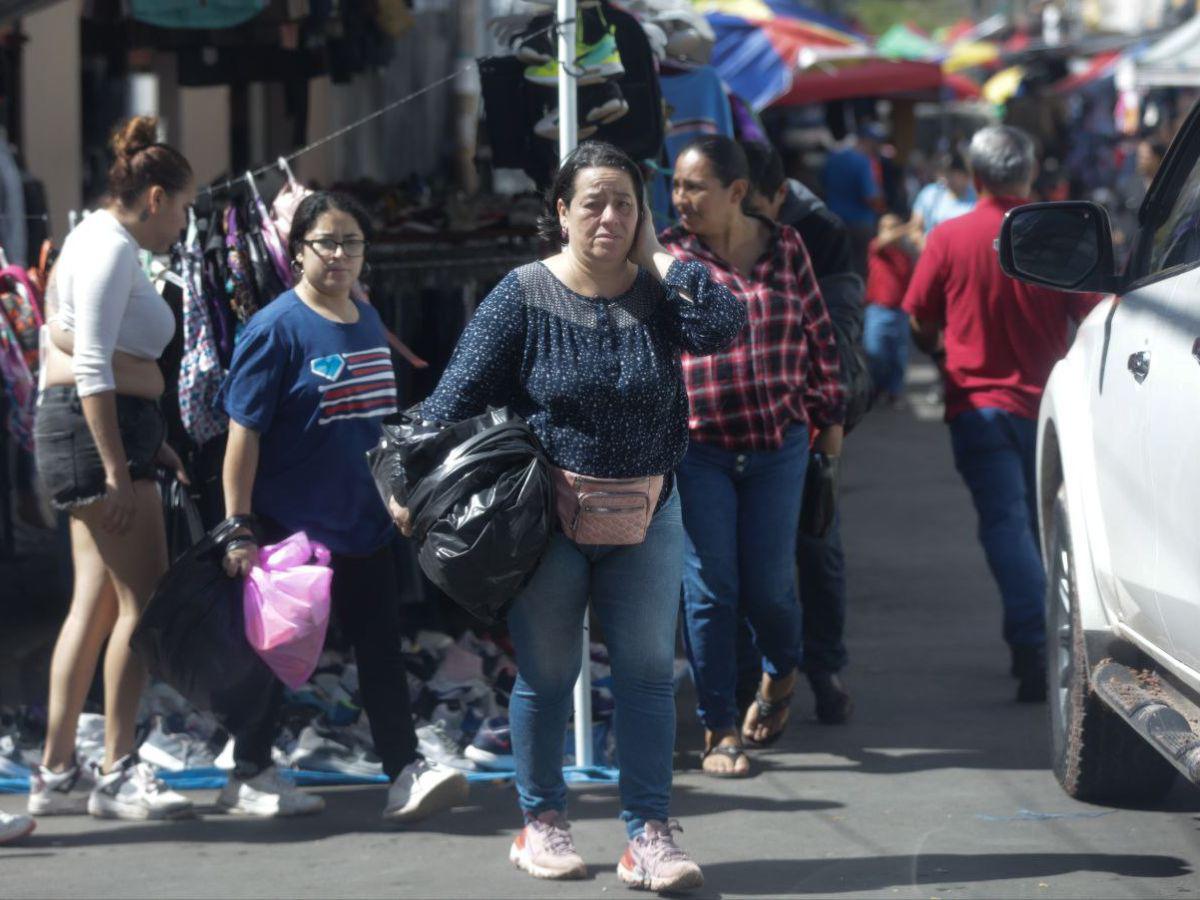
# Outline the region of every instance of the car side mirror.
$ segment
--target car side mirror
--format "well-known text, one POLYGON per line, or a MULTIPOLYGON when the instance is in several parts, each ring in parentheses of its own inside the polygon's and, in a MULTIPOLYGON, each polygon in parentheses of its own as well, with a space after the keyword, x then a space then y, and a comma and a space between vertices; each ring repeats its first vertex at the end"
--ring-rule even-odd
POLYGON ((1107 212, 1098 204, 1087 201, 1063 201, 1019 206, 1007 212, 1003 221, 998 246, 1001 269, 1011 278, 1064 291, 1117 293, 1119 281, 1116 270, 1111 229, 1107 212))

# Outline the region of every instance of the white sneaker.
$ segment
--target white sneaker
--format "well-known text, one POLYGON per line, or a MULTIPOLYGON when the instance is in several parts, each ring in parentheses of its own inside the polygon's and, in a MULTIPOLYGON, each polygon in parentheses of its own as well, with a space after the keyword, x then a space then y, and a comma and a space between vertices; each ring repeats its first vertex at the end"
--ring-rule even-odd
POLYGON ((446 809, 465 804, 469 793, 469 786, 466 778, 461 772, 420 759, 405 767, 389 788, 387 802, 382 817, 389 822, 407 822, 419 820, 446 809))
POLYGON ((36 822, 31 816, 10 814, 0 811, 0 845, 16 841, 32 833, 36 827, 36 822))
POLYGON ((243 780, 231 774, 217 801, 218 808, 232 814, 267 818, 309 815, 321 812, 326 804, 322 797, 300 791, 292 781, 284 777, 274 765, 252 778, 243 780))
POLYGON ((99 818, 134 820, 187 818, 195 813, 191 801, 168 787, 164 782, 158 779, 152 767, 133 756, 128 756, 119 761, 114 772, 100 775, 88 801, 87 810, 90 815, 99 818))
POLYGON ((475 763, 465 757, 457 744, 449 733, 447 723, 443 720, 439 720, 415 729, 418 740, 418 750, 426 759, 450 768, 462 771, 476 771, 475 763))
POLYGON ((95 778, 92 770, 77 763, 65 772, 55 773, 39 764, 30 777, 30 788, 27 811, 32 816, 79 815, 86 813, 89 795, 95 786, 95 778))

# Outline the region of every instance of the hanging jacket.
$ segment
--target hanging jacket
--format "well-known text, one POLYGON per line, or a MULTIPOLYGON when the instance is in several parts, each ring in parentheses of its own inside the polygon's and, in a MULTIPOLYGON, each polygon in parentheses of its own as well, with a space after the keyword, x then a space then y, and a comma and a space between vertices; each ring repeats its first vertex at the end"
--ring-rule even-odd
POLYGON ((253 210, 257 226, 262 236, 264 245, 278 279, 284 290, 294 287, 295 279, 289 264, 286 244, 268 210, 262 197, 256 192, 253 201, 253 210))
POLYGON ((0 271, 0 312, 7 321, 30 372, 36 374, 39 364, 39 334, 43 319, 39 303, 39 294, 24 270, 16 266, 10 266, 0 271))
POLYGON ((37 389, 36 381, 26 361, 20 344, 5 316, 0 316, 0 381, 9 401, 8 430, 21 447, 30 452, 34 451, 33 429, 37 389))
POLYGON ((251 264, 243 243, 243 230, 240 223, 236 205, 231 203, 226 210, 224 219, 225 225, 225 242, 228 273, 225 286, 230 305, 237 317, 239 323, 244 324, 262 305, 256 290, 251 264))
POLYGON ((179 260, 184 282, 183 301, 183 347, 178 380, 178 397, 181 422, 191 439, 200 446, 228 431, 228 418, 215 402, 226 371, 221 363, 205 296, 205 282, 203 270, 203 251, 197 226, 193 220, 181 250, 179 260))

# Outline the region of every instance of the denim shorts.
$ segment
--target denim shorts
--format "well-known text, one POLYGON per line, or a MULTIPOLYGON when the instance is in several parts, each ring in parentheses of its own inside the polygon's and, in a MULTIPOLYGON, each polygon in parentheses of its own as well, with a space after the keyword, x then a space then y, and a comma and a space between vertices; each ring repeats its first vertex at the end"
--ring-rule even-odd
MULTIPOLYGON (((106 475, 101 457, 83 413, 81 400, 75 387, 57 386, 46 389, 39 395, 35 421, 36 464, 41 482, 53 506, 61 511, 81 507, 102 499, 106 492, 106 475)), ((157 401, 118 394, 116 401, 119 430, 133 481, 152 479, 155 474, 155 458, 165 438, 165 421, 157 401)))

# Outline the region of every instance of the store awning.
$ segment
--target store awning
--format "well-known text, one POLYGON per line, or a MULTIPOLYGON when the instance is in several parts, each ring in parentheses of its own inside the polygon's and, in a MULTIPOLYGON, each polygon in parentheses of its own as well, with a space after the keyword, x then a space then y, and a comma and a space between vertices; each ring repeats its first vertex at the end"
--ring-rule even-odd
POLYGON ((1136 86, 1143 89, 1157 87, 1200 87, 1200 16, 1192 19, 1147 49, 1138 59, 1136 65, 1136 86))
POLYGON ((791 89, 771 105, 784 106, 802 105, 863 97, 885 97, 918 93, 939 93, 945 84, 941 67, 938 63, 873 59, 842 67, 810 70, 799 73, 794 77, 791 89))

